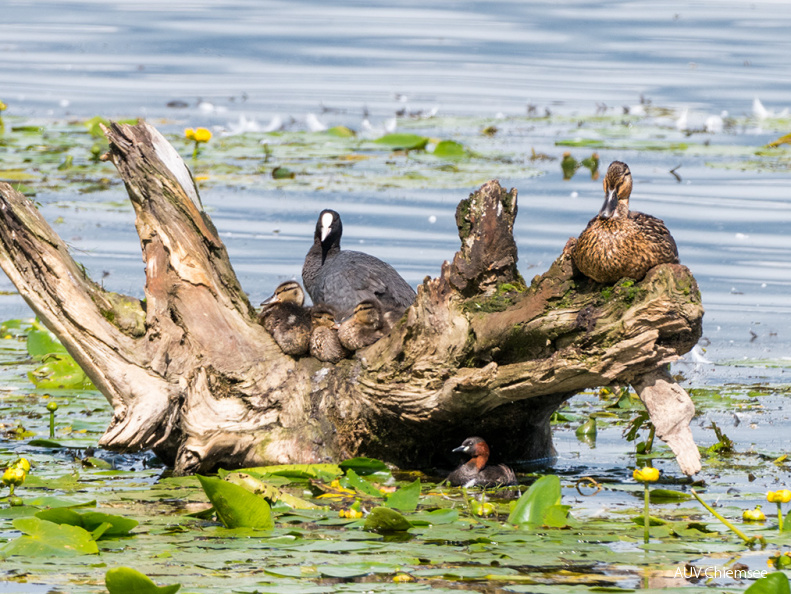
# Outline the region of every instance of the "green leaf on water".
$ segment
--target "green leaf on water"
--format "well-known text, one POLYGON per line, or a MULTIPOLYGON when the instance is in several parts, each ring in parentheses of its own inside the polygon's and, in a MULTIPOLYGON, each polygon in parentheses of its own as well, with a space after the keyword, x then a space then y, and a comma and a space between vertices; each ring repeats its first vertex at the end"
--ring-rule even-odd
POLYGON ((268 476, 279 476, 297 479, 316 479, 328 482, 344 473, 339 466, 335 464, 291 464, 289 465, 277 465, 240 469, 238 472, 246 473, 258 478, 264 478, 268 476))
POLYGON ((791 588, 788 577, 783 572, 775 572, 755 581, 743 594, 791 594, 791 588))
POLYGON ((417 507, 421 489, 421 484, 419 478, 413 482, 397 490, 388 497, 385 503, 385 507, 397 509, 403 511, 414 511, 417 507))
POLYGON ((597 429, 596 420, 593 416, 586 421, 576 429, 575 434, 578 437, 595 437, 597 433, 597 429))
POLYGON ((110 122, 104 118, 100 116, 95 116, 83 122, 84 126, 87 128, 88 132, 92 137, 96 138, 100 138, 105 137, 100 125, 109 126, 110 122))
POLYGON ((207 496, 213 505, 220 520, 226 528, 239 528, 244 527, 265 530, 273 529, 274 525, 269 504, 263 498, 253 494, 241 487, 218 478, 197 476, 207 496))
POLYGON ((432 153, 435 156, 446 159, 459 159, 467 157, 468 153, 465 147, 460 143, 450 140, 443 140, 436 145, 432 153))
POLYGON ((685 501, 693 498, 690 494, 679 491, 664 489, 651 489, 649 497, 651 502, 658 503, 666 503, 678 501, 685 501))
POLYGON ((341 125, 332 127, 326 130, 325 133, 332 136, 341 137, 352 137, 357 136, 355 132, 349 128, 341 125))
POLYGON ((52 440, 46 439, 35 439, 28 442, 27 441, 27 445, 31 446, 49 448, 62 448, 66 446, 64 446, 58 442, 52 440))
POLYGON ((27 348, 28 352, 33 359, 37 361, 43 360, 48 355, 53 354, 68 355, 67 350, 49 330, 42 328, 29 330, 27 337, 27 348))
POLYGON ((149 578, 145 575, 129 567, 118 567, 107 571, 105 577, 105 585, 110 594, 175 594, 181 588, 181 584, 176 584, 165 586, 158 586, 149 578))
POLYGON ((358 457, 344 461, 339 464, 340 469, 345 472, 351 469, 360 476, 367 476, 376 475, 381 478, 389 478, 391 474, 386 464, 377 459, 362 457, 358 457))
POLYGON ((385 145, 395 150, 420 150, 425 148, 430 138, 413 134, 399 133, 388 134, 374 141, 376 143, 385 145))
POLYGON ((77 526, 91 532, 106 524, 107 528, 102 532, 102 536, 125 536, 139 524, 136 520, 116 515, 92 511, 79 513, 69 508, 52 508, 54 509, 43 510, 35 514, 37 518, 59 524, 77 526))
MULTIPOLYGON (((509 523, 517 525, 526 525, 532 527, 539 527, 545 524, 547 515, 552 507, 560 505, 561 499, 560 479, 555 475, 547 475, 538 479, 518 501, 508 518, 509 523)), ((553 511, 553 519, 557 513, 553 511)))
POLYGON ((349 468, 346 472, 346 477, 350 485, 357 490, 362 493, 369 496, 381 498, 383 495, 372 483, 360 477, 353 469, 349 468))
POLYGON ((93 385, 84 372, 70 355, 50 354, 44 357, 44 364, 27 374, 31 382, 41 389, 79 389, 83 388, 90 389, 93 385))
POLYGON ((419 526, 440 525, 451 524, 455 522, 459 519, 458 511, 454 509, 447 508, 443 509, 437 509, 430 512, 423 512, 411 515, 406 519, 414 526, 419 526))
POLYGON ((396 532, 409 530, 413 525, 401 514, 393 509, 383 507, 374 507, 366 518, 364 526, 365 530, 381 532, 396 532))
POLYGON ((29 557, 71 556, 98 553, 98 548, 90 533, 80 527, 53 523, 36 517, 20 518, 13 521, 14 528, 21 531, 23 535, 5 545, 0 551, 0 556, 5 557, 16 555, 29 557))

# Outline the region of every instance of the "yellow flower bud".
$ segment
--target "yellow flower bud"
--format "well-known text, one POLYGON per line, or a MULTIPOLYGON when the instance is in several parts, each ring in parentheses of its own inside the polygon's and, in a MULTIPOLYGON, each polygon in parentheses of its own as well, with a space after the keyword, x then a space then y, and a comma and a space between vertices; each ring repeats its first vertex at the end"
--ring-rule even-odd
POLYGON ((201 143, 205 143, 209 141, 212 137, 212 133, 208 129, 204 128, 197 128, 194 132, 193 139, 197 142, 201 143))
POLYGON ((10 486, 11 485, 18 486, 24 483, 26 475, 25 471, 23 469, 14 467, 10 467, 5 470, 2 476, 2 482, 6 485, 10 486))
POLYGON ((15 468, 21 468, 25 473, 29 472, 31 467, 29 461, 25 458, 20 458, 13 462, 10 467, 15 468))
POLYGON ((191 140, 195 140, 195 130, 192 128, 186 128, 184 131, 184 135, 187 139, 191 140))
POLYGON ((765 514, 761 510, 761 506, 757 505, 755 509, 751 510, 744 510, 742 515, 743 521, 765 521, 766 519, 765 514))
POLYGON ((47 403, 46 407, 49 412, 53 412, 57 411, 59 406, 57 402, 53 400, 47 403))
POLYGON ((651 467, 645 467, 641 469, 635 469, 633 473, 633 478, 638 481, 643 482, 656 482, 659 477, 659 470, 655 468, 651 467))
POLYGON ((0 111, 3 111, 7 109, 7 105, 4 102, 0 101, 0 111))
POLYGON ((392 578, 394 582, 399 583, 405 583, 412 582, 416 581, 415 578, 408 574, 404 573, 399 573, 392 578))
POLYGON ((775 492, 775 497, 776 497, 775 501, 778 501, 782 503, 787 503, 791 501, 791 490, 786 489, 780 490, 775 492))

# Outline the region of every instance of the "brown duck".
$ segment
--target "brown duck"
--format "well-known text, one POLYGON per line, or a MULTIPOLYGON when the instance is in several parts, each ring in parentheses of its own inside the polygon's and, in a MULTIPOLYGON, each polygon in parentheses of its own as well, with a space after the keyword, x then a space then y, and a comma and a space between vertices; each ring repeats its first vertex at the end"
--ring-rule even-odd
POLYGON ((448 479, 451 485, 468 487, 475 486, 489 487, 513 485, 517 484, 516 476, 512 469, 505 465, 487 466, 490 453, 487 443, 481 437, 469 437, 461 445, 451 451, 465 453, 471 457, 468 461, 449 474, 448 479))
POLYGON ((337 325, 334 311, 327 306, 319 305, 313 307, 311 313, 312 329, 309 344, 310 354, 320 361, 325 362, 335 363, 349 356, 350 352, 339 341, 337 325))
POLYGON ((655 266, 664 263, 679 263, 677 245, 661 219, 641 213, 629 211, 629 199, 632 188, 632 177, 628 166, 624 162, 614 161, 609 167, 603 183, 605 194, 605 201, 599 214, 591 220, 576 242, 571 255, 574 265, 586 276, 600 283, 611 284, 626 277, 641 281, 648 271, 655 266))
POLYGON ((387 334, 390 328, 380 304, 374 300, 366 300, 359 303, 351 316, 342 321, 338 329, 338 336, 341 343, 345 348, 353 351, 369 346, 387 334))
POLYGON ((288 281, 279 285, 272 296, 261 304, 263 308, 258 317, 258 321, 274 339, 284 353, 294 356, 304 355, 308 352, 311 332, 311 322, 310 311, 303 307, 304 299, 304 293, 302 288, 296 281, 288 281))

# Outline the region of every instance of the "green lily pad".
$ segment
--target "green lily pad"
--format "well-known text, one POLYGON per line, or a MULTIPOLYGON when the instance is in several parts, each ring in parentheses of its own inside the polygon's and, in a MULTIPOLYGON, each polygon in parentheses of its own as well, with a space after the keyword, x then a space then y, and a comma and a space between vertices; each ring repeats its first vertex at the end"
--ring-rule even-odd
POLYGON ((460 143, 449 140, 443 140, 436 145, 432 153, 435 156, 445 159, 459 159, 467 157, 468 153, 465 147, 460 143))
POLYGON ((105 584, 110 594, 175 594, 181 587, 180 583, 166 586, 158 586, 149 578, 145 575, 129 567, 118 567, 107 571, 105 577, 105 584))
POLYGON ((23 535, 5 545, 0 551, 0 556, 7 557, 16 555, 30 557, 70 556, 99 553, 96 542, 88 531, 80 527, 68 525, 61 525, 34 517, 28 518, 19 518, 13 521, 14 528, 21 531, 23 535))
POLYGON ((403 511, 414 511, 417 507, 421 489, 421 484, 419 479, 397 490, 388 497, 385 503, 385 507, 397 509, 403 511))
POLYGON ((220 520, 226 528, 251 528, 265 530, 270 530, 274 528, 274 522, 271 515, 271 508, 265 499, 251 493, 244 488, 217 478, 197 476, 204 491, 214 507, 220 520))
POLYGON ((55 523, 82 527, 87 531, 92 532, 102 525, 107 523, 108 527, 102 532, 102 536, 125 536, 139 524, 136 520, 116 515, 92 511, 79 513, 69 508, 54 508, 37 512, 35 517, 55 523))
POLYGON ((413 526, 403 515, 392 509, 384 507, 374 507, 366 518, 364 525, 365 530, 381 532, 394 532, 407 531, 413 526))
POLYGON ((368 481, 360 477, 353 469, 349 468, 346 472, 346 477, 350 485, 364 495, 381 498, 384 495, 375 486, 368 481))
MULTIPOLYGON (((546 516, 554 506, 560 505, 561 497, 560 479, 554 475, 547 475, 538 479, 529 489, 526 493, 521 496, 508 518, 509 523, 517 525, 524 525, 532 527, 538 527, 544 525, 546 516)), ((557 515, 557 510, 553 510, 552 514, 553 518, 557 515)))
POLYGON ((27 348, 28 352, 33 359, 39 361, 43 360, 47 355, 54 354, 67 355, 68 353, 66 349, 54 335, 45 328, 41 327, 42 328, 29 330, 27 337, 27 348))
POLYGON ((788 578, 783 572, 775 572, 755 581, 750 587, 745 590, 745 594, 791 594, 791 589, 788 578))
POLYGON ((429 138, 413 134, 401 133, 395 133, 386 135, 374 141, 376 143, 385 145, 395 150, 417 150, 424 149, 428 143, 429 138))

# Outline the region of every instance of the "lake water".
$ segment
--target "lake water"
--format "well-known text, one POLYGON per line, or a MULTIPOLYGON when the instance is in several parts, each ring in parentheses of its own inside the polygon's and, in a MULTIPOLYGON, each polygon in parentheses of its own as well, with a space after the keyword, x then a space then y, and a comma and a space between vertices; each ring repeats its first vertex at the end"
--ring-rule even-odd
MULTIPOLYGON (((639 105, 641 98, 674 110, 674 119, 686 108, 695 126, 724 111, 736 116, 752 113, 754 98, 775 114, 791 106, 788 58, 791 53, 791 5, 784 2, 401 2, 396 6, 382 2, 210 2, 52 1, 5 1, 0 29, 0 96, 16 115, 35 117, 145 116, 152 122, 262 128, 276 116, 292 128, 306 127, 306 114, 315 113, 325 124, 359 126, 364 113, 378 123, 400 110, 485 117, 522 116, 529 110, 587 114, 639 105)), ((707 357, 715 361, 770 360, 788 366, 791 354, 791 238, 791 176, 788 171, 768 173, 711 169, 702 157, 602 151, 602 163, 625 158, 633 170, 641 209, 663 218, 677 239, 682 260, 695 272, 704 296, 707 357), (681 163, 682 183, 667 173, 681 163)), ((237 272, 256 303, 281 279, 298 276, 318 210, 331 205, 344 214, 346 247, 359 247, 391 261, 413 285, 438 271, 441 261, 451 257, 459 244, 452 216, 456 203, 472 189, 365 192, 293 192, 286 201, 281 192, 214 188, 202 196, 230 251, 237 272)), ((520 214, 516 228, 522 273, 528 278, 543 271, 599 207, 601 187, 582 180, 562 181, 559 169, 537 178, 502 179, 520 190, 520 214)), ((49 220, 64 216, 58 229, 96 278, 106 271, 105 287, 137 295, 142 291, 142 267, 130 209, 108 212, 60 207, 76 200, 123 200, 117 191, 92 197, 40 194, 36 197, 49 220)), ((760 146, 779 135, 756 126, 728 133, 760 146)), ((18 296, 1 299, 3 318, 25 315, 28 310, 18 296)), ((753 372, 752 378, 785 381, 783 369, 753 372)), ((552 145, 552 139, 525 139, 523 149, 552 145)))

